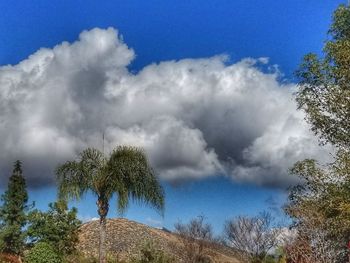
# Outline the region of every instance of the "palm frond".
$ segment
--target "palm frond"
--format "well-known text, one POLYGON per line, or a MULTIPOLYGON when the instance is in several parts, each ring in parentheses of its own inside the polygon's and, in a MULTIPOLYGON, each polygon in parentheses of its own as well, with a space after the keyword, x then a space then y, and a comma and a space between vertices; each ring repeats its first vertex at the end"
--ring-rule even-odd
POLYGON ((91 190, 94 192, 99 188, 99 181, 100 177, 99 174, 104 164, 104 158, 102 153, 95 149, 89 148, 81 153, 77 161, 69 161, 57 167, 56 171, 58 187, 59 196, 65 199, 79 199, 86 191, 91 190))
POLYGON ((85 192, 88 188, 88 183, 85 179, 85 172, 80 162, 72 161, 67 161, 67 162, 57 167, 56 171, 58 188, 58 192, 59 198, 64 200, 71 199, 79 199, 85 192))
POLYGON ((134 201, 150 205, 160 212, 164 212, 164 192, 161 186, 158 182, 157 178, 153 170, 150 166, 144 151, 140 148, 127 146, 118 146, 112 153, 107 164, 109 172, 108 173, 108 179, 109 179, 114 191, 118 193, 118 207, 120 212, 127 208, 128 202, 125 202, 126 199, 130 198, 134 201))

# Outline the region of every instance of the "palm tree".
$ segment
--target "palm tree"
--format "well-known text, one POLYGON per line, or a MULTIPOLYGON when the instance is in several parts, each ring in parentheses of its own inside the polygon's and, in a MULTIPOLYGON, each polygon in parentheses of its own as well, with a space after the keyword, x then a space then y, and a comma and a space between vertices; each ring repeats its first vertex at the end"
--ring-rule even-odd
POLYGON ((80 153, 78 160, 72 161, 68 161, 57 168, 56 172, 57 176, 59 197, 65 199, 72 199, 79 200, 86 192, 91 191, 97 198, 97 210, 100 218, 99 255, 99 263, 106 263, 106 252, 105 248, 106 230, 106 219, 109 209, 109 202, 114 193, 118 196, 117 203, 118 212, 123 213, 129 205, 129 200, 136 201, 149 205, 163 214, 164 208, 164 192, 147 160, 143 150, 135 147, 124 146, 120 146, 114 149, 108 157, 98 150, 89 148, 80 153))

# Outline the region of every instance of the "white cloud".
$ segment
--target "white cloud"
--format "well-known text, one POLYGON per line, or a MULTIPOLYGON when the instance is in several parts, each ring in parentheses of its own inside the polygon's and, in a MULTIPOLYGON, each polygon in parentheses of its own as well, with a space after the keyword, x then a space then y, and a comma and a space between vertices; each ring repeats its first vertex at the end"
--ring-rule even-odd
POLYGON ((82 221, 84 223, 85 223, 92 221, 96 221, 100 219, 97 217, 93 217, 89 215, 78 215, 78 219, 82 221))
POLYGON ((162 229, 163 227, 163 222, 159 220, 154 219, 150 217, 147 217, 145 221, 147 225, 151 226, 155 228, 162 229))
POLYGON ((268 64, 268 59, 246 59, 234 64, 228 64, 225 55, 203 59, 188 59, 151 64, 136 74, 132 74, 127 67, 135 57, 134 51, 123 42, 115 29, 83 31, 77 41, 71 44, 64 42, 51 49, 41 49, 27 59, 16 65, 0 67, 0 165, 4 172, 9 170, 9 164, 16 159, 23 160, 26 174, 31 184, 41 185, 52 181, 54 168, 58 163, 74 157, 77 152, 89 146, 101 148, 102 131, 106 133, 106 143, 108 151, 118 144, 130 144, 144 147, 148 153, 150 160, 163 179, 170 180, 197 179, 209 176, 226 175, 240 181, 280 187, 292 184, 296 180, 287 175, 287 169, 297 160, 309 157, 327 158, 304 122, 302 113, 297 111, 292 95, 295 85, 279 83, 277 72, 268 73, 261 71, 259 64, 268 64))

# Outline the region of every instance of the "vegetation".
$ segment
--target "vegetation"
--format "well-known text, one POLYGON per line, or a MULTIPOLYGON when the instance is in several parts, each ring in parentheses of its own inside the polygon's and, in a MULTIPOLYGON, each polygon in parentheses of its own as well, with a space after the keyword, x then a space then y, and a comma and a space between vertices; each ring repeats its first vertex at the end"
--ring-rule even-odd
POLYGON ((78 231, 81 224, 81 221, 77 219, 77 209, 75 208, 68 210, 67 203, 61 200, 57 202, 49 204, 49 209, 46 213, 38 210, 32 211, 29 215, 29 219, 28 236, 33 243, 40 242, 44 242, 50 245, 58 255, 63 256, 69 255, 75 252, 75 248, 78 241, 78 231))
POLYGON ((27 204, 28 200, 28 196, 26 188, 26 183, 22 174, 21 161, 15 161, 13 172, 9 179, 7 191, 2 195, 1 199, 3 203, 0 209, 0 222, 1 226, 0 233, 0 251, 6 253, 21 256, 23 253, 25 246, 25 234, 22 230, 26 223, 26 213, 29 208, 27 204))
POLYGON ((305 111, 307 119, 316 135, 318 135, 322 144, 331 144, 337 152, 332 164, 320 164, 315 160, 309 159, 296 163, 290 172, 300 177, 304 183, 291 189, 288 203, 285 210, 292 217, 297 234, 286 247, 286 251, 290 260, 297 263, 299 259, 308 262, 334 263, 347 261, 347 245, 350 232, 349 216, 350 210, 350 203, 348 198, 350 191, 350 95, 350 8, 342 5, 334 12, 333 21, 329 32, 331 38, 326 42, 324 50, 324 58, 319 58, 314 54, 305 55, 304 61, 297 73, 300 78, 299 89, 297 96, 297 101, 300 108, 305 111))
POLYGON ((193 219, 187 224, 180 223, 180 222, 175 225, 175 229, 176 233, 180 236, 183 243, 187 262, 198 263, 211 262, 211 261, 207 254, 207 250, 214 242, 213 232, 211 224, 205 222, 204 216, 198 216, 197 218, 193 219))
POLYGON ((226 222, 224 228, 224 239, 227 245, 234 248, 239 257, 242 262, 253 263, 260 263, 267 262, 272 248, 276 248, 281 231, 280 229, 273 225, 273 219, 270 213, 264 212, 254 217, 239 216, 226 222))
POLYGON ((133 263, 170 263, 174 262, 174 258, 168 255, 163 251, 161 249, 157 248, 157 246, 154 242, 150 241, 147 241, 142 248, 140 252, 141 252, 141 257, 138 259, 134 259, 130 261, 133 263))
POLYGON ((311 53, 305 56, 304 61, 297 72, 300 79, 299 88, 296 99, 300 108, 305 111, 307 119, 311 125, 314 132, 319 135, 323 143, 329 143, 349 151, 350 145, 350 71, 349 67, 350 63, 350 8, 346 6, 342 5, 334 12, 333 21, 329 32, 331 39, 326 42, 324 49, 324 58, 318 58, 317 55, 311 53))
POLYGON ((350 164, 350 156, 344 152, 339 152, 334 163, 323 168, 314 160, 305 160, 296 164, 291 171, 302 178, 306 183, 292 189, 290 195, 290 203, 285 207, 286 211, 294 220, 294 224, 299 234, 297 238, 297 242, 304 245, 303 257, 311 258, 314 260, 323 258, 323 262, 341 262, 347 253, 347 244, 350 231, 350 202, 348 199, 350 182, 348 179, 350 164))
POLYGON ((54 263, 62 263, 62 258, 56 253, 54 248, 49 244, 45 242, 39 242, 34 245, 34 246, 25 257, 25 262, 28 263, 49 263, 47 262, 54 263))
POLYGON ((110 156, 106 157, 103 153, 95 149, 87 149, 80 154, 78 161, 69 161, 61 165, 57 169, 58 188, 60 197, 64 199, 70 198, 77 199, 81 198, 87 191, 91 191, 97 196, 97 201, 98 213, 100 217, 100 233, 99 258, 101 263, 106 263, 105 239, 106 237, 106 219, 109 209, 109 202, 115 192, 118 197, 118 212, 122 212, 128 207, 129 199, 147 203, 162 213, 164 208, 164 193, 143 151, 134 147, 120 146, 113 151, 110 156))

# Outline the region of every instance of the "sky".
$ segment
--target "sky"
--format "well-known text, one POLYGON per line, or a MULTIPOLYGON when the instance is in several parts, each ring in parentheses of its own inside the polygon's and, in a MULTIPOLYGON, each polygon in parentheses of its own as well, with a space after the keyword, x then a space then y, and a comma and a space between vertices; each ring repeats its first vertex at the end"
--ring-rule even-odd
MULTIPOLYGON (((333 10, 344 1, 289 0, 185 1, 82 1, 4 1, 0 2, 0 109, 0 192, 4 192, 14 159, 22 160, 31 200, 35 201, 37 208, 45 209, 48 203, 55 200, 54 169, 58 164, 75 157, 78 152, 87 147, 102 148, 102 133, 105 133, 106 152, 112 150, 116 145, 125 144, 143 147, 166 192, 166 209, 164 217, 146 207, 133 204, 124 216, 153 226, 171 228, 179 220, 186 222, 197 215, 204 215, 214 226, 216 232, 220 232, 224 221, 237 215, 253 215, 263 210, 269 210, 279 218, 284 218, 279 207, 286 201, 286 188, 297 183, 298 179, 288 174, 288 169, 294 162, 307 158, 316 158, 322 161, 329 161, 331 149, 320 147, 305 121, 303 113, 297 110, 293 97, 297 81, 293 74, 304 55, 309 52, 321 53, 333 10)), ((70 204, 78 207, 80 219, 87 220, 97 217, 94 196, 88 195, 81 202, 70 204)), ((112 208, 110 217, 118 216, 112 208)))

